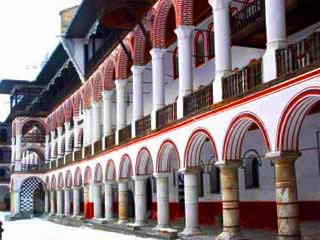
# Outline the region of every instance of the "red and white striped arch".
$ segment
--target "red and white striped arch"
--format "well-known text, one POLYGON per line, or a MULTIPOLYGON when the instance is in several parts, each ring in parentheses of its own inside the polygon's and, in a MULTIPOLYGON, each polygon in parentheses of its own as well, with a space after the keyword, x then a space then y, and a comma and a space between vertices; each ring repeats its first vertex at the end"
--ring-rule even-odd
POLYGON ((126 179, 127 179, 133 175, 132 162, 129 156, 130 155, 124 154, 126 155, 123 155, 120 161, 120 165, 119 172, 118 177, 119 175, 119 180, 126 179))
POLYGON ((114 162, 112 159, 109 159, 106 166, 105 176, 105 180, 108 181, 115 181, 116 179, 116 170, 114 162))
POLYGON ((72 174, 70 170, 68 170, 65 176, 65 187, 70 188, 72 187, 73 183, 72 178, 72 174))
POLYGON ((149 150, 145 147, 143 147, 138 153, 136 160, 136 165, 135 172, 136 176, 151 175, 153 172, 153 163, 151 155, 149 150))
POLYGON ((94 182, 97 183, 102 183, 103 179, 103 171, 101 165, 98 163, 95 168, 94 177, 94 182))
POLYGON ((313 107, 320 102, 320 87, 311 87, 299 93, 291 100, 282 113, 278 126, 276 146, 277 151, 299 151, 299 137, 302 125, 305 118, 313 107))
POLYGON ((176 170, 180 168, 180 159, 179 155, 178 150, 174 142, 170 140, 165 140, 161 145, 159 151, 157 155, 156 172, 160 173, 163 172, 171 172, 172 170, 176 170))
POLYGON ((78 187, 82 186, 82 176, 80 167, 77 167, 74 175, 74 186, 78 187))
POLYGON ((271 147, 269 138, 265 127, 262 121, 254 114, 250 112, 239 113, 232 121, 227 131, 223 146, 223 160, 240 160, 242 152, 242 144, 245 136, 250 127, 254 124, 258 127, 263 137, 266 147, 267 151, 269 152, 271 147))
POLYGON ((88 185, 92 183, 92 172, 90 167, 88 165, 85 169, 84 176, 84 185, 88 185))
POLYGON ((211 145, 213 154, 214 154, 216 160, 217 158, 217 151, 215 142, 209 131, 203 128, 201 128, 194 131, 188 140, 184 156, 184 166, 185 168, 190 167, 195 167, 199 166, 199 160, 201 152, 202 147, 203 145, 207 140, 208 139, 211 145))

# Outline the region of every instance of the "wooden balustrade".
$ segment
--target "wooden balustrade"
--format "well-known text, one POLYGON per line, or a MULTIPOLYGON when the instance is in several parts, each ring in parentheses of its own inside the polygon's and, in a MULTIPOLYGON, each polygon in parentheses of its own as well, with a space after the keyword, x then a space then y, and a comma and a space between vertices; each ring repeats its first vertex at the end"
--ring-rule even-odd
POLYGON ((199 90, 194 92, 189 95, 184 97, 184 116, 198 112, 208 107, 213 104, 213 90, 212 83, 210 83, 210 84, 204 87, 200 87, 199 90))
POLYGON ((262 83, 262 60, 260 59, 258 60, 252 61, 249 65, 242 69, 222 79, 222 83, 223 99, 229 98, 231 97, 235 97, 243 94, 262 83))
POLYGON ((66 164, 70 164, 72 162, 73 158, 73 153, 71 152, 67 154, 66 153, 65 159, 66 157, 66 164))
POLYGON ((58 158, 57 163, 58 164, 57 167, 59 168, 64 166, 64 158, 62 157, 60 158, 58 158))
POLYGON ((314 64, 320 64, 320 32, 316 32, 308 37, 298 42, 289 45, 285 48, 276 50, 277 72, 277 77, 281 77, 287 74, 296 72, 306 67, 310 66, 314 64))
POLYGON ((119 144, 121 144, 127 142, 131 139, 131 125, 128 125, 128 126, 120 130, 119 131, 119 144))
POLYGON ((94 143, 94 154, 97 154, 102 152, 102 139, 99 140, 94 143))
POLYGON ((113 147, 114 145, 115 147, 115 133, 114 133, 110 135, 105 137, 105 149, 107 150, 113 147))
POLYGON ((57 160, 53 160, 52 162, 51 160, 51 165, 50 169, 56 169, 57 167, 57 160))
POLYGON ((177 120, 177 107, 176 103, 175 103, 168 105, 161 109, 156 112, 156 125, 157 129, 160 129, 165 127, 173 123, 177 120))
POLYGON ((84 157, 86 158, 92 155, 92 148, 91 144, 87 146, 84 148, 84 157))
POLYGON ((74 155, 75 161, 79 161, 82 160, 82 149, 80 149, 76 151, 75 150, 74 155))
POLYGON ((265 12, 265 0, 255 0, 247 5, 246 7, 242 9, 231 17, 231 31, 232 35, 233 35, 239 32, 245 28, 259 19, 259 18, 264 16, 265 12))
POLYGON ((144 136, 150 133, 151 131, 151 115, 149 115, 141 119, 136 121, 135 123, 136 131, 136 137, 139 137, 144 136))

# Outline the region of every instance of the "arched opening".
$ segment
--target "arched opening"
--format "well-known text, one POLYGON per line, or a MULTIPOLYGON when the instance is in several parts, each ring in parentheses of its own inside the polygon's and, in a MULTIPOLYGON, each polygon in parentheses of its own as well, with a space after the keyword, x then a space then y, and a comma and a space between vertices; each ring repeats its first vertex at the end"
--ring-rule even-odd
POLYGON ((198 31, 195 35, 194 41, 194 45, 195 61, 195 66, 197 67, 205 63, 205 51, 204 38, 204 34, 200 31, 198 31))
POLYGON ((23 181, 20 191, 20 212, 26 214, 30 214, 39 215, 44 213, 44 189, 45 191, 44 185, 41 180, 41 179, 34 177, 30 177, 23 181))
POLYGON ((208 27, 207 38, 207 43, 208 55, 208 59, 211 59, 215 57, 215 47, 214 32, 213 23, 211 23, 211 25, 210 23, 208 27))
POLYGON ((178 47, 176 47, 173 53, 173 78, 174 80, 179 78, 179 60, 178 51, 178 47))
MULTIPOLYGON (((107 182, 111 181, 110 182, 116 181, 117 177, 116 174, 116 170, 114 162, 112 159, 109 159, 106 166, 105 175, 105 181, 107 182)), ((112 217, 117 218, 118 218, 118 197, 117 186, 116 184, 112 184, 112 217)))
POLYGON ((43 143, 45 142, 46 128, 46 124, 36 120, 29 120, 24 123, 23 122, 22 131, 22 143, 43 143))
POLYGON ((259 154, 256 150, 248 150, 244 155, 243 160, 243 164, 245 179, 245 189, 259 189, 260 185, 259 174, 259 168, 262 164, 259 154))

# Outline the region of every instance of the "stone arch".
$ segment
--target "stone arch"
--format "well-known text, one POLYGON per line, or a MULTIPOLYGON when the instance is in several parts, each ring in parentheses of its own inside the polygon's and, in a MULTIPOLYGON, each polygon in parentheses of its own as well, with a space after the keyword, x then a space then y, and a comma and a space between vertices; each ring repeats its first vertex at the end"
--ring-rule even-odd
POLYGON ((161 144, 157 157, 156 172, 171 172, 172 170, 176 170, 180 168, 180 159, 179 155, 178 150, 174 142, 170 140, 166 140, 161 144))
POLYGON ((72 99, 68 99, 65 103, 64 106, 65 120, 66 122, 70 122, 72 121, 73 113, 73 108, 72 99))
POLYGON ((116 75, 116 66, 115 61, 113 57, 109 57, 106 62, 103 71, 103 80, 102 82, 103 86, 103 90, 112 90, 114 87, 114 83, 116 75))
POLYGON ((63 174, 61 171, 58 176, 58 189, 63 189, 64 187, 64 181, 63 174))
POLYGON ((97 183, 102 183, 103 179, 103 171, 101 166, 102 165, 98 163, 95 168, 94 177, 94 182, 97 183))
POLYGON ((71 171, 69 170, 68 170, 65 177, 65 187, 70 188, 73 186, 72 175, 71 171))
POLYGON ((100 72, 99 72, 95 75, 97 76, 94 76, 92 80, 93 96, 93 100, 96 102, 100 102, 102 98, 102 78, 100 72))
POLYGON ((153 163, 152 158, 150 152, 147 148, 143 147, 138 153, 136 160, 136 165, 135 172, 136 176, 145 175, 151 175, 153 172, 153 163))
POLYGON ((45 121, 41 119, 37 118, 27 118, 21 123, 20 127, 19 132, 23 135, 27 133, 30 129, 31 127, 35 127, 39 129, 42 135, 43 134, 45 136, 47 132, 48 127, 45 121))
POLYGON ((80 107, 82 100, 82 96, 80 90, 73 96, 72 101, 73 99, 73 112, 74 116, 79 116, 80 114, 80 107))
POLYGON ((252 126, 256 125, 259 129, 263 137, 266 147, 267 151, 270 151, 270 143, 268 135, 265 127, 263 123, 257 116, 252 113, 248 112, 238 114, 232 121, 226 133, 223 146, 223 160, 240 160, 242 152, 242 144, 245 136, 247 132, 252 126))
POLYGON ((37 177, 29 177, 24 180, 21 185, 20 194, 20 212, 27 213, 37 213, 42 212, 43 214, 44 208, 44 191, 46 191, 45 185, 41 179, 37 177), (35 193, 37 193, 38 192, 42 193, 41 194, 41 199, 35 198, 35 193))
POLYGON ((80 167, 77 167, 74 175, 74 186, 79 187, 83 186, 82 185, 82 175, 80 167))
POLYGON ((55 175, 52 175, 51 180, 51 190, 56 190, 56 186, 57 188, 56 183, 56 179, 55 175))
POLYGON ((57 118, 57 123, 58 127, 60 127, 64 125, 65 120, 65 116, 64 107, 62 106, 57 110, 56 114, 57 118))
POLYGON ((130 155, 124 154, 126 155, 123 155, 120 162, 119 174, 119 180, 126 179, 127 179, 133 176, 132 162, 129 156, 130 155))
POLYGON ((152 49, 148 49, 147 42, 146 38, 143 32, 139 26, 137 26, 134 31, 133 34, 132 38, 133 40, 133 64, 135 65, 142 66, 146 65, 149 59, 150 59, 150 56, 149 51, 152 49))
POLYGON ((84 87, 83 98, 83 105, 84 109, 89 109, 91 107, 92 93, 92 79, 88 80, 84 87))
POLYGON ((299 151, 299 138, 302 125, 305 118, 313 108, 320 100, 320 87, 310 87, 297 94, 287 105, 281 115, 280 120, 278 124, 277 132, 276 147, 277 151, 299 151))
POLYGON ((106 166, 105 176, 105 180, 108 181, 115 181, 116 179, 116 170, 114 162, 112 159, 109 159, 106 166))
POLYGON ((90 167, 88 165, 85 169, 84 176, 84 185, 88 185, 92 183, 92 172, 90 167))
MULTIPOLYGON (((116 59, 116 80, 120 80, 122 79, 124 80, 129 78, 131 71, 132 60, 128 57, 124 49, 121 47, 118 51, 116 59)), ((128 48, 128 44, 124 44, 131 55, 132 57, 132 51, 131 53, 129 46, 128 48)))
POLYGON ((201 128, 194 131, 189 138, 186 148, 184 156, 184 167, 188 168, 189 167, 196 167, 200 166, 200 162, 199 162, 201 154, 202 148, 208 143, 211 148, 210 150, 211 150, 213 155, 213 159, 215 162, 218 158, 218 156, 215 142, 213 138, 209 132, 205 129, 201 128))

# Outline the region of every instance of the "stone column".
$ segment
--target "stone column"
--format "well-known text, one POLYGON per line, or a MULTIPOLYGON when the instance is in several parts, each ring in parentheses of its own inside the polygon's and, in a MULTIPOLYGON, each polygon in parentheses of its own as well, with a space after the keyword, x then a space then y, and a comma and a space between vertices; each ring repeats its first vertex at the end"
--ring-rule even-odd
POLYGON ((277 214, 278 216, 278 228, 279 240, 301 240, 301 235, 299 223, 299 210, 296 177, 295 165, 295 161, 302 155, 294 152, 290 153, 275 152, 266 154, 266 158, 267 157, 274 159, 275 165, 276 189, 277 214))
POLYGON ((75 116, 74 118, 73 116, 74 126, 74 151, 79 150, 81 148, 78 142, 78 138, 80 130, 78 120, 79 122, 79 116, 75 116))
POLYGON ((13 190, 14 206, 14 210, 13 214, 19 214, 20 212, 20 191, 18 190, 14 191, 13 190))
POLYGON ((189 95, 193 90, 193 74, 192 47, 192 43, 193 37, 192 39, 193 34, 194 26, 181 25, 175 30, 178 40, 178 46, 179 68, 179 95, 177 103, 177 118, 179 119, 183 117, 183 100, 184 96, 189 95))
POLYGON ((147 217, 147 201, 146 184, 147 176, 134 176, 133 178, 135 185, 135 225, 139 226, 143 226, 146 225, 147 217))
POLYGON ((165 228, 169 226, 169 183, 168 174, 166 173, 156 173, 154 176, 156 177, 157 191, 157 217, 158 223, 156 229, 165 228))
POLYGON ((127 88, 126 90, 128 80, 116 80, 115 82, 116 86, 117 102, 117 130, 121 130, 121 129, 126 127, 127 123, 127 88))
POLYGON ((16 138, 16 142, 15 151, 16 155, 15 160, 15 171, 20 171, 21 169, 22 152, 22 135, 20 134, 18 135, 17 133, 16 138))
POLYGON ((50 195, 50 200, 51 202, 50 207, 50 211, 51 215, 54 215, 56 212, 56 201, 55 196, 56 192, 55 190, 51 190, 50 195))
POLYGON ((118 182, 118 186, 119 208, 119 219, 118 223, 120 224, 128 222, 128 181, 127 181, 122 180, 118 182))
POLYGON ((99 102, 94 102, 92 103, 93 119, 93 143, 98 141, 102 138, 101 125, 101 103, 99 102))
POLYGON ((49 197, 49 191, 45 191, 45 213, 47 213, 48 215, 49 211, 49 200, 50 202, 49 197))
POLYGON ((49 139, 50 137, 48 133, 45 137, 45 161, 48 161, 50 157, 49 154, 49 148, 50 144, 49 139))
POLYGON ((184 169, 182 171, 184 175, 184 179, 185 201, 185 228, 183 232, 181 233, 184 235, 195 235, 200 234, 201 231, 200 231, 198 219, 198 178, 199 170, 197 169, 184 169))
POLYGON ((222 78, 230 73, 232 69, 231 43, 230 15, 231 0, 209 0, 209 3, 212 7, 213 11, 213 15, 215 42, 215 63, 216 67, 215 72, 215 79, 213 83, 213 91, 214 101, 218 102, 222 101, 222 78))
POLYGON ((96 183, 93 187, 93 192, 94 212, 94 217, 95 219, 102 218, 102 207, 101 190, 101 184, 96 183))
POLYGON ((73 216, 75 217, 80 215, 80 187, 74 187, 73 190, 73 216))
POLYGON ((240 230, 240 217, 239 194, 238 169, 241 165, 241 161, 237 161, 233 160, 233 161, 222 162, 221 160, 215 164, 220 168, 222 198, 223 210, 223 232, 215 239, 220 240, 230 240, 228 239, 240 240, 245 239, 242 234, 240 230))
POLYGON ((277 76, 276 54, 276 50, 282 48, 286 46, 286 0, 269 0, 265 2, 266 19, 267 41, 267 49, 265 54, 263 58, 263 81, 266 82, 270 81, 276 78, 277 76))
POLYGON ((112 134, 112 118, 113 110, 112 103, 112 99, 114 92, 113 90, 106 90, 102 92, 103 100, 103 109, 104 107, 103 114, 103 126, 104 136, 108 136, 112 134))
POLYGON ((105 218, 107 221, 111 221, 113 218, 112 209, 113 203, 112 186, 113 182, 111 181, 106 181, 105 184, 105 218))
POLYGON ((64 212, 65 216, 70 216, 71 214, 71 209, 70 194, 70 188, 65 188, 64 191, 64 212))
POLYGON ((62 189, 58 189, 57 192, 57 214, 61 216, 62 214, 63 216, 63 191, 62 189))
POLYGON ((152 130, 156 130, 156 114, 157 110, 162 109, 165 105, 165 90, 164 85, 165 81, 164 76, 164 57, 166 50, 164 49, 157 48, 153 48, 150 52, 150 53, 152 57, 152 79, 153 95, 152 93, 153 99, 153 105, 151 117, 151 124, 152 130))

